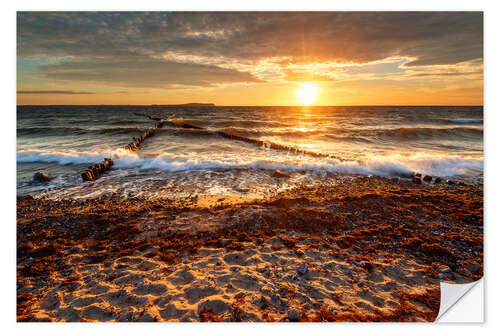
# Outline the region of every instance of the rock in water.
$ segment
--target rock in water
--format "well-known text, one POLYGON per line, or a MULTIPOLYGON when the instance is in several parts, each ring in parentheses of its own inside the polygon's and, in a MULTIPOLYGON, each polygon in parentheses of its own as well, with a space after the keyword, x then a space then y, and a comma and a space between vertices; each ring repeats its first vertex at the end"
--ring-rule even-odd
POLYGON ((439 177, 437 177, 434 182, 436 184, 441 183, 442 179, 439 177))
POLYGON ((44 182, 48 182, 50 179, 50 177, 46 174, 42 172, 37 172, 36 174, 35 172, 34 179, 35 181, 44 182))
POLYGON ((413 183, 417 184, 421 184, 422 182, 420 177, 414 176, 412 180, 413 183))
POLYGON ((272 174, 271 176, 277 178, 290 178, 290 175, 289 175, 285 173, 280 171, 281 170, 275 170, 272 174))
POLYGON ((428 175, 427 175, 422 179, 427 182, 431 182, 432 181, 432 177, 428 175))
POLYGON ((294 309, 289 312, 288 317, 289 321, 293 322, 297 322, 299 319, 299 312, 295 309, 294 309))

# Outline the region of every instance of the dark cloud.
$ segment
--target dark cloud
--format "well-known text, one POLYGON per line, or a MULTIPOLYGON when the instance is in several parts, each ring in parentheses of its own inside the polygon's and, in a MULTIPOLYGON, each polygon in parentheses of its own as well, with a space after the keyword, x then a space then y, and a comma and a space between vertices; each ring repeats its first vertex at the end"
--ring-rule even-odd
POLYGON ((248 73, 207 65, 178 63, 146 59, 139 61, 126 61, 104 62, 93 61, 77 62, 67 62, 62 64, 41 66, 39 71, 40 75, 52 80, 73 81, 102 84, 124 87, 147 88, 163 88, 177 85, 190 86, 210 86, 214 83, 249 82, 260 82, 257 78, 248 73))
POLYGON ((72 95, 87 94, 96 94, 93 92, 86 92, 67 90, 25 90, 21 91, 17 91, 17 94, 68 94, 72 95))
POLYGON ((251 75, 237 71, 207 66, 199 67, 174 65, 157 60, 166 52, 183 55, 193 55, 207 57, 222 57, 239 61, 250 61, 273 57, 287 57, 292 64, 314 61, 328 61, 366 63, 394 56, 414 58, 407 66, 443 65, 483 58, 483 14, 479 12, 208 12, 72 12, 18 12, 17 17, 17 52, 20 57, 65 57, 73 62, 43 67, 41 72, 49 78, 94 80, 99 82, 118 81, 123 85, 128 85, 126 76, 121 70, 130 70, 129 79, 134 75, 142 86, 153 86, 161 83, 170 84, 208 85, 221 82, 256 81, 251 75), (141 73, 142 66, 146 72, 141 73))

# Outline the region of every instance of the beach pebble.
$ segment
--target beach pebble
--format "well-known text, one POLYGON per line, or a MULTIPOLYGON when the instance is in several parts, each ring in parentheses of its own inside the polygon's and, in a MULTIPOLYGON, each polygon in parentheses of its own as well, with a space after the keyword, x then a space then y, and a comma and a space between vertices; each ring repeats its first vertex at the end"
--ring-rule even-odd
POLYGON ((439 278, 442 279, 453 276, 452 275, 452 272, 450 268, 448 266, 444 265, 440 266, 436 269, 440 272, 438 275, 439 278))
POLYGON ((34 175, 34 180, 40 182, 46 182, 50 180, 50 178, 46 173, 40 172, 36 172, 34 175))
POLYGON ((289 321, 293 322, 297 322, 299 319, 299 312, 295 309, 294 309, 289 312, 288 317, 289 321))
POLYGON ((474 275, 480 273, 481 268, 480 265, 476 264, 468 264, 466 267, 466 271, 474 275))
POLYGON ((298 273, 302 275, 306 274, 308 271, 308 265, 306 264, 301 264, 297 270, 298 273))

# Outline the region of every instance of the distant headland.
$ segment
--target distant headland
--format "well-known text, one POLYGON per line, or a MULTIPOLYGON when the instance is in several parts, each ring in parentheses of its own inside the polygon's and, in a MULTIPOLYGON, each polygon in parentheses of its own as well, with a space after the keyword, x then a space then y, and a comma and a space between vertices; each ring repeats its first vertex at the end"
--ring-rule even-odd
POLYGON ((202 107, 215 107, 215 104, 213 103, 186 103, 182 104, 151 104, 151 106, 177 106, 202 107))

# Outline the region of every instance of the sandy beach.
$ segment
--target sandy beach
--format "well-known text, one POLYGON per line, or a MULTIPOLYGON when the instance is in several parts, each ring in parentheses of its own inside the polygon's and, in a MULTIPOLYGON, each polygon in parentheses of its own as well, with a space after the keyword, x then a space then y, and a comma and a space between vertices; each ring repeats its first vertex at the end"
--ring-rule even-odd
POLYGON ((439 282, 464 283, 476 280, 483 275, 483 185, 451 184, 415 184, 407 180, 376 177, 341 177, 323 185, 304 185, 269 196, 209 196, 167 200, 144 200, 113 195, 102 196, 98 199, 57 201, 26 196, 17 198, 17 321, 433 321, 438 314, 440 298, 439 282))

